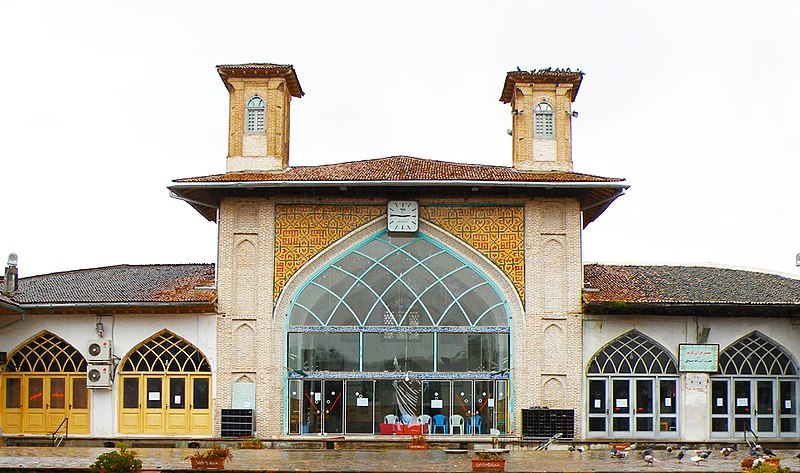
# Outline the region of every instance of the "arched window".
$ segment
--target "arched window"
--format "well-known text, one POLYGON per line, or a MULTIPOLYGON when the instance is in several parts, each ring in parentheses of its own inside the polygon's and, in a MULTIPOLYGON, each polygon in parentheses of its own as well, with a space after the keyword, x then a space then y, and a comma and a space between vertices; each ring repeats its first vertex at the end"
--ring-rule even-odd
POLYGON ((57 336, 49 332, 44 332, 31 340, 11 355, 6 366, 6 371, 17 372, 41 373, 54 372, 85 372, 87 364, 84 357, 73 346, 57 336))
POLYGON ((251 132, 265 131, 265 111, 266 107, 264 99, 254 95, 248 102, 246 108, 246 131, 251 132))
POLYGON ((677 374, 677 369, 674 359, 659 345, 636 330, 632 330, 616 339, 607 345, 596 354, 589 363, 588 374, 598 373, 607 374, 677 374))
POLYGON ((554 135, 554 117, 553 108, 548 102, 541 102, 535 106, 534 113, 534 135, 538 138, 552 138, 554 135))
POLYGON ((663 346, 636 330, 632 330, 615 339, 599 350, 590 360, 587 368, 588 388, 588 435, 600 437, 627 437, 635 436, 660 437, 678 437, 678 372, 675 358, 663 346))
POLYGON ((796 367, 790 357, 780 347, 754 332, 742 338, 726 348, 719 356, 720 373, 726 375, 755 375, 796 376, 796 367))

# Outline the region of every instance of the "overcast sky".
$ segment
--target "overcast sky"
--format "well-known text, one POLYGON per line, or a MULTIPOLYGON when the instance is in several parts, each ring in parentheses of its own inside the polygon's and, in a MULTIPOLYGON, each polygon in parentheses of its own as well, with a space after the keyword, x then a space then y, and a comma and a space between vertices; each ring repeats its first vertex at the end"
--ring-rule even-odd
POLYGON ((294 64, 306 96, 292 101, 291 165, 315 165, 400 155, 459 162, 511 166, 510 107, 498 101, 506 71, 547 67, 578 68, 586 73, 574 106, 573 157, 575 171, 627 179, 632 188, 584 231, 585 262, 711 263, 800 275, 793 260, 800 249, 798 205, 800 94, 796 81, 800 75, 800 1, 533 2, 440 1, 366 2, 174 2, 140 1, 88 2, 3 1, 0 5, 0 206, 0 265, 11 251, 18 253, 20 276, 119 264, 215 262, 217 229, 185 203, 170 198, 166 189, 172 179, 225 172, 228 96, 214 65, 253 62, 294 64))

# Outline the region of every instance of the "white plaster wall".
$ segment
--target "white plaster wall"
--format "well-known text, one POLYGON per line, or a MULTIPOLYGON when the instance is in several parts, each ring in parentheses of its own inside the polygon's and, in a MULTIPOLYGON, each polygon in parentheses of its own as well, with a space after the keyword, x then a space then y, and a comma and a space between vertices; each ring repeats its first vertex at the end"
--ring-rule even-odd
MULTIPOLYGON (((216 372, 216 316, 212 314, 126 314, 112 316, 108 315, 101 317, 105 330, 105 338, 113 338, 113 354, 121 360, 138 344, 166 328, 196 346, 208 359, 212 372, 216 372)), ((87 341, 98 338, 95 330, 96 316, 88 314, 80 315, 28 315, 25 320, 9 326, 0 334, 0 351, 12 352, 31 338, 46 330, 67 341, 87 358, 87 341)), ((90 414, 91 418, 90 437, 106 437, 117 436, 117 413, 118 385, 116 381, 111 389, 90 389, 90 414)), ((216 392, 218 388, 215 384, 212 390, 212 398, 216 398, 216 392)))
MULTIPOLYGON (((780 345, 791 354, 796 363, 800 357, 800 321, 789 318, 661 316, 608 316, 586 315, 584 321, 583 367, 584 375, 582 415, 585 415, 586 397, 586 368, 590 360, 598 350, 619 336, 633 329, 637 330, 660 344, 673 355, 677 363, 679 343, 695 343, 698 328, 709 327, 710 331, 707 343, 720 345, 720 352, 732 343, 756 330, 780 345)), ((711 405, 709 375, 702 373, 682 373, 680 379, 681 384, 678 403, 680 420, 680 437, 687 441, 710 441, 710 413, 711 405)))

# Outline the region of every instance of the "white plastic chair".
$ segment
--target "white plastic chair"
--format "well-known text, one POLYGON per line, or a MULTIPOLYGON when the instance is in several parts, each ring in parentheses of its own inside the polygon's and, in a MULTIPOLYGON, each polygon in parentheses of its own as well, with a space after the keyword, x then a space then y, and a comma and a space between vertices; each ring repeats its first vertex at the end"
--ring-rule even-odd
POLYGON ((459 429, 459 432, 462 436, 464 432, 464 418, 459 415, 453 415, 449 417, 450 427, 450 434, 454 436, 455 429, 459 429))
POLYGON ((384 417, 384 423, 387 424, 393 424, 397 423, 398 419, 399 418, 395 415, 393 414, 389 414, 384 417))
POLYGON ((432 424, 432 420, 431 416, 426 414, 421 414, 423 415, 418 416, 418 423, 427 425, 427 433, 430 434, 431 432, 432 424))

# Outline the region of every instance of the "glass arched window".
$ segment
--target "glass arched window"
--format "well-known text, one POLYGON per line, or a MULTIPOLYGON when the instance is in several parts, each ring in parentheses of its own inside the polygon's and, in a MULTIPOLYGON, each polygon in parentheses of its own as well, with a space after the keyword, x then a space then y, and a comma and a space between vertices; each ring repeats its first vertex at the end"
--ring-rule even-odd
POLYGON ((180 337, 168 331, 164 331, 143 343, 130 353, 123 363, 121 372, 211 372, 210 367, 206 358, 197 348, 180 337))
POLYGON ((330 263, 311 278, 298 292, 289 308, 289 366, 296 369, 325 371, 416 372, 449 371, 488 372, 508 369, 508 320, 506 302, 497 288, 483 273, 437 241, 420 234, 412 236, 390 236, 383 231, 330 263))
POLYGON ((552 138, 554 135, 554 117, 553 108, 548 102, 541 102, 535 106, 534 113, 534 136, 540 138, 552 138))
POLYGON ((6 371, 17 372, 41 373, 56 372, 85 372, 87 368, 85 357, 70 344, 59 337, 49 332, 44 332, 30 341, 11 355, 6 366, 6 371))
POLYGON ((798 410, 796 404, 798 397, 798 382, 797 367, 789 352, 759 332, 755 331, 739 339, 724 349, 719 355, 719 374, 711 376, 712 418, 712 435, 723 437, 738 437, 750 429, 758 436, 771 437, 798 437, 798 410))
POLYGON ((251 132, 265 131, 265 112, 266 108, 265 101, 261 98, 257 96, 253 96, 248 102, 246 106, 246 131, 251 132))
POLYGON ((588 435, 600 437, 676 437, 678 433, 677 395, 678 391, 678 372, 675 358, 663 346, 636 330, 631 330, 606 345, 591 358, 587 367, 588 387, 588 435))

